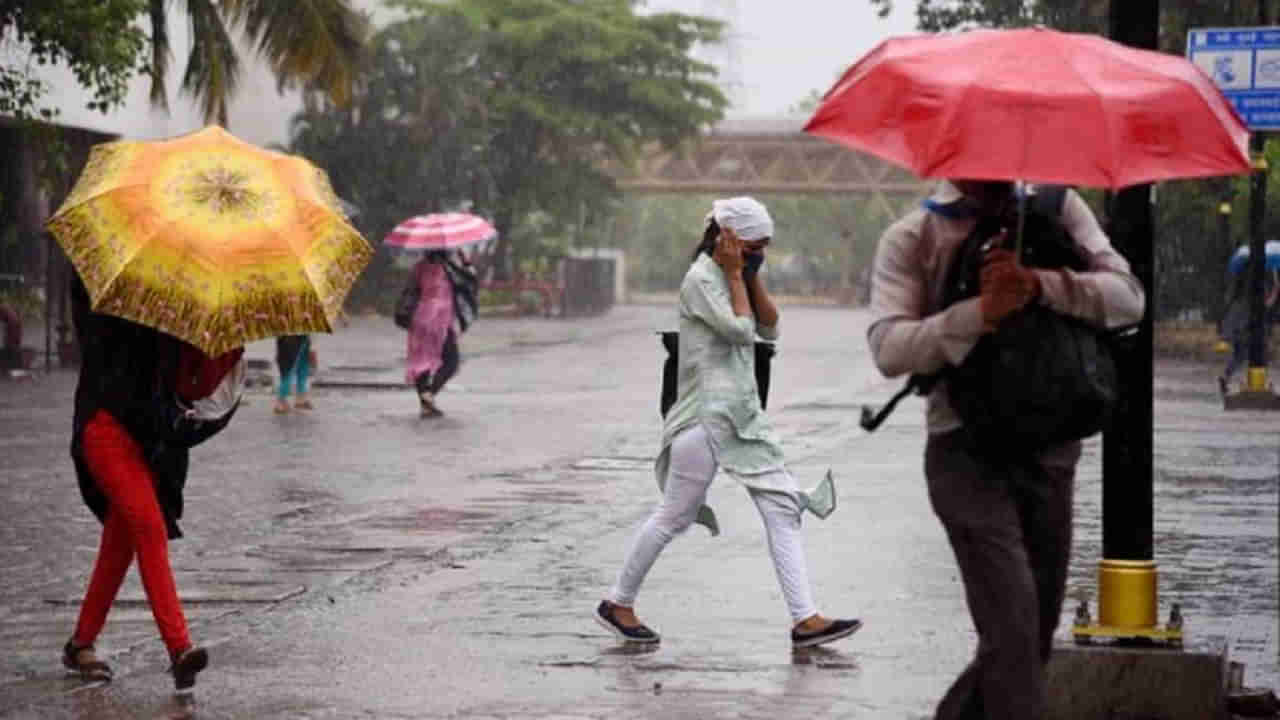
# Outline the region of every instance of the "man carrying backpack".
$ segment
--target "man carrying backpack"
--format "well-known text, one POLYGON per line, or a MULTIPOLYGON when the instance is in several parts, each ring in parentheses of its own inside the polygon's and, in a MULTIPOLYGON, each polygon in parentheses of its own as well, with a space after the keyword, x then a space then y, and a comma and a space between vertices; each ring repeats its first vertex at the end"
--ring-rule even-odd
MULTIPOLYGON (((979 636, 977 654, 938 705, 936 719, 1040 718, 1044 695, 1044 672, 1061 609, 1070 553, 1073 481, 1082 446, 1077 439, 1022 454, 1022 443, 978 444, 951 404, 945 372, 928 393, 925 471, 931 504, 947 532, 963 578, 968 606, 979 636)), ((1024 308, 1035 304, 1103 329, 1138 323, 1144 311, 1144 292, 1125 259, 1116 252, 1082 197, 1067 189, 1055 217, 1074 244, 1084 269, 1045 269, 1023 266, 1003 244, 1018 232, 1017 223, 1004 222, 982 258, 978 294, 943 307, 949 273, 958 251, 979 225, 990 225, 994 218, 1016 217, 1017 198, 1012 182, 943 180, 925 204, 887 229, 878 245, 871 281, 871 306, 874 318, 867 335, 876 365, 886 377, 938 373, 961 364, 981 339, 1024 308)))

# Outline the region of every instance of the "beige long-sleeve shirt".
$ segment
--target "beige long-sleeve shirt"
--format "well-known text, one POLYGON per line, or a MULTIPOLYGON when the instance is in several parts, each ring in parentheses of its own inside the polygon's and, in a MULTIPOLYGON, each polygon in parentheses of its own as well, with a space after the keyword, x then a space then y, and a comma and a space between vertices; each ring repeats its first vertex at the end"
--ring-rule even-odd
MULTIPOLYGON (((946 365, 958 365, 977 342, 984 331, 978 298, 970 298, 941 309, 944 280, 955 252, 977 223, 975 218, 951 218, 922 207, 907 215, 886 230, 878 245, 871 282, 871 309, 875 318, 867 333, 875 363, 886 377, 939 371, 946 365)), ((1076 192, 1067 191, 1060 220, 1089 262, 1086 272, 1036 269, 1042 291, 1038 301, 1059 313, 1077 317, 1100 327, 1115 328, 1140 322, 1146 299, 1140 283, 1132 274, 1128 263, 1113 247, 1086 203, 1076 192)), ((963 424, 949 404, 945 381, 938 383, 928 397, 927 424, 929 434, 948 432, 963 424)), ((949 205, 962 197, 953 184, 942 181, 930 200, 939 205, 949 205)))

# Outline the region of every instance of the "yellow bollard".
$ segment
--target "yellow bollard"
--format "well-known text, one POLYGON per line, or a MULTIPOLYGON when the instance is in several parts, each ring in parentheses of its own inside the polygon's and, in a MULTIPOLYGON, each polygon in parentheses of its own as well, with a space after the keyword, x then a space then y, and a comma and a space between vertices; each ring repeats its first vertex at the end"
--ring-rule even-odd
POLYGON ((1268 374, 1266 367, 1249 367, 1247 375, 1246 390, 1253 392, 1268 392, 1269 386, 1267 378, 1268 374))
POLYGON ((1157 570, 1154 561, 1129 561, 1103 559, 1099 567, 1099 620, 1102 625, 1132 630, 1155 629, 1157 621, 1157 570))

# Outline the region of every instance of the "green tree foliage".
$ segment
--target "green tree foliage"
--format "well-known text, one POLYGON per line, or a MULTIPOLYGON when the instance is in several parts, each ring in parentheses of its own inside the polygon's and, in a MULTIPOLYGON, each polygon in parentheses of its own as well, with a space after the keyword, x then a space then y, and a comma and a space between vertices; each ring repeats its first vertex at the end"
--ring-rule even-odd
POLYGON ((89 91, 88 107, 104 112, 124 99, 130 77, 139 69, 139 59, 147 43, 144 33, 133 25, 133 20, 145 9, 146 0, 101 0, 93 3, 80 0, 1 0, 0 5, 0 28, 17 43, 0 63, 0 114, 21 120, 50 119, 56 114, 56 108, 45 107, 41 101, 48 88, 35 72, 39 67, 61 62, 72 71, 80 85, 89 91))
POLYGON ((823 90, 812 89, 809 93, 789 107, 787 111, 789 115, 803 115, 808 116, 813 114, 820 105, 823 98, 823 90))
MULTIPOLYGON (((1106 29, 1108 0, 918 0, 916 12, 919 29, 930 32, 976 27, 1020 27, 1043 25, 1063 30, 1100 32, 1106 29)), ((868 0, 872 5, 878 8, 881 17, 887 17, 895 0, 868 0)))
POLYGON ((400 6, 417 13, 461 12, 480 36, 483 51, 478 59, 490 79, 479 91, 485 110, 485 168, 490 181, 475 203, 492 214, 500 234, 498 258, 505 260, 511 243, 528 244, 531 240, 514 235, 521 217, 541 210, 559 218, 578 216, 585 204, 596 215, 612 195, 612 182, 599 168, 605 159, 627 163, 644 142, 679 143, 720 118, 727 101, 714 83, 715 68, 692 58, 689 51, 697 44, 718 42, 721 26, 713 20, 677 13, 637 14, 629 0, 462 0, 445 4, 415 0, 404 0, 400 6))
MULTIPOLYGON (((1106 34, 1108 27, 1108 12, 1111 0, 917 0, 917 25, 923 31, 944 31, 974 27, 1019 27, 1039 24, 1061 30, 1106 34)), ((1204 27, 1266 25, 1277 21, 1280 4, 1272 0, 1161 0, 1160 41, 1162 50, 1183 54, 1188 29, 1204 27)), ((867 0, 878 10, 881 17, 887 17, 896 0, 867 0)))
MULTIPOLYGON (((478 61, 482 40, 465 17, 452 11, 420 15, 392 25, 373 36, 361 82, 351 103, 343 108, 312 97, 303 111, 292 119, 292 150, 327 168, 336 192, 360 209, 356 224, 376 243, 403 219, 419 214, 455 209, 477 193, 477 188, 487 182, 482 156, 487 132, 483 122, 485 111, 479 91, 490 80, 478 61)), ((352 293, 353 302, 368 304, 379 302, 380 291, 392 272, 390 255, 380 252, 352 293)))
MULTIPOLYGON (((866 281, 878 238, 889 224, 913 207, 919 198, 909 197, 890 198, 887 205, 866 194, 832 195, 761 194, 755 196, 768 207, 775 222, 775 235, 768 253, 768 282, 773 293, 821 297, 852 303, 865 299, 866 281)), ((628 285, 640 292, 661 292, 677 290, 701 236, 705 216, 717 196, 709 194, 643 194, 627 196, 618 213, 614 241, 628 253, 628 285)))
POLYGON ((0 168, 0 216, 8 229, 0 240, 0 271, 11 271, 20 268, 23 238, 18 237, 13 225, 18 199, 32 179, 45 190, 54 191, 67 172, 68 148, 58 127, 52 124, 60 109, 47 104, 48 83, 42 78, 41 68, 57 64, 69 69, 87 95, 86 107, 103 113, 123 102, 131 76, 145 68, 141 60, 148 39, 133 21, 144 8, 147 0, 0 0, 0 30, 9 42, 0 65, 0 115, 14 123, 5 138, 10 147, 0 168), (25 148, 28 163, 15 162, 25 148), (23 172, 30 172, 31 178, 20 177, 23 172))
MULTIPOLYGON (((21 118, 51 118, 57 110, 39 106, 47 87, 34 72, 36 67, 60 62, 71 69, 81 86, 90 91, 89 108, 105 111, 123 101, 130 79, 139 71, 152 75, 151 99, 157 106, 168 107, 165 77, 172 54, 167 29, 168 15, 175 3, 165 0, 0 0, 0 26, 17 40, 19 53, 0 63, 0 114, 21 118), (150 38, 138 25, 140 18, 150 23, 150 38)), ((367 29, 366 19, 343 0, 184 0, 192 31, 192 44, 181 86, 198 100, 207 121, 226 122, 228 100, 235 90, 240 63, 230 30, 238 28, 270 64, 282 87, 296 85, 326 92, 337 102, 346 101, 352 90, 367 29)))
MULTIPOLYGON (((625 0, 459 0, 447 3, 408 1, 396 4, 408 17, 385 28, 373 38, 366 75, 347 109, 317 100, 295 119, 293 148, 328 169, 338 192, 365 210, 357 221, 370 237, 381 238, 395 223, 411 215, 466 206, 493 219, 500 233, 499 258, 526 261, 572 244, 593 242, 583 229, 603 233, 601 217, 611 212, 618 199, 612 180, 601 168, 607 162, 626 163, 647 143, 677 144, 720 118, 726 101, 714 83, 714 69, 689 57, 694 44, 717 41, 720 25, 702 18, 672 13, 639 16, 625 0)), ((388 259, 382 258, 366 274, 369 294, 386 284, 388 259)))
MULTIPOLYGON (((368 28, 366 19, 351 7, 349 0, 184 0, 192 32, 192 44, 180 89, 195 96, 207 122, 227 123, 227 104, 236 89, 240 61, 230 31, 237 27, 270 64, 281 86, 302 86, 327 93, 336 103, 344 103, 351 97, 368 28)), ((151 99, 156 106, 167 107, 165 79, 171 52, 167 31, 168 13, 173 4, 167 0, 143 0, 151 28, 151 99)), ((77 0, 64 0, 69 5, 77 0)))

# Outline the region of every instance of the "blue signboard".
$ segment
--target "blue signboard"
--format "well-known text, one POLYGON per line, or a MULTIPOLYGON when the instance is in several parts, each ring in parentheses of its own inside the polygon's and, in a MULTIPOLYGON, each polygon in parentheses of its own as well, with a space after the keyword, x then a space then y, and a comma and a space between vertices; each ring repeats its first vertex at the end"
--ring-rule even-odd
POLYGON ((1253 27, 1249 28, 1221 28, 1193 29, 1188 32, 1187 57, 1211 77, 1245 120, 1250 130, 1280 130, 1280 27, 1253 27))

